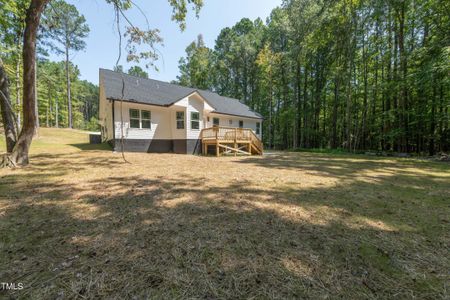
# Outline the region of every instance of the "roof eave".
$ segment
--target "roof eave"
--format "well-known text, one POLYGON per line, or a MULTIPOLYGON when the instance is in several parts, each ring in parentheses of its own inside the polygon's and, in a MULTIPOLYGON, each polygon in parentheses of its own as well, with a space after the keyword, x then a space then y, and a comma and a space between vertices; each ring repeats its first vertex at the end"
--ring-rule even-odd
POLYGON ((130 103, 134 103, 138 104, 154 106, 163 107, 168 107, 172 105, 170 104, 165 105, 161 104, 157 104, 145 102, 137 100, 121 99, 110 97, 105 98, 110 101, 121 101, 130 103))
POLYGON ((239 117, 246 118, 261 120, 265 120, 264 119, 263 117, 253 116, 249 116, 234 114, 220 112, 215 110, 215 111, 210 112, 212 113, 224 115, 239 117))

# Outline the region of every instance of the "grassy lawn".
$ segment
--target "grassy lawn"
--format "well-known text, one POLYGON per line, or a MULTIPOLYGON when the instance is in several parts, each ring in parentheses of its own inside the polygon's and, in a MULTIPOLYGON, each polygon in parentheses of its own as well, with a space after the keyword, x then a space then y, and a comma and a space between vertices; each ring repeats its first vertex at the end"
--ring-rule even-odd
POLYGON ((87 144, 87 134, 78 131, 41 129, 41 137, 32 144, 32 165, 22 169, 0 171, 0 282, 23 282, 24 290, 0 292, 0 296, 40 299, 69 298, 85 299, 100 298, 116 299, 175 298, 402 298, 448 299, 450 288, 450 164, 402 159, 308 153, 278 153, 261 157, 205 157, 165 154, 126 154, 131 164, 124 163, 119 154, 87 144))

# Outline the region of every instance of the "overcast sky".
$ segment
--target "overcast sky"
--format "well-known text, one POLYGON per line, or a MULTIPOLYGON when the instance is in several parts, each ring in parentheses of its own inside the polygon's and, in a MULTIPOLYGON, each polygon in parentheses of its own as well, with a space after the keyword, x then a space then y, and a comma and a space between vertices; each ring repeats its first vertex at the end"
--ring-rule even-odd
MULTIPOLYGON (((208 47, 213 47, 216 38, 222 28, 232 26, 244 16, 253 20, 259 17, 265 21, 272 9, 281 4, 281 0, 204 0, 205 4, 201 11, 199 19, 196 20, 194 12, 189 12, 186 31, 181 32, 177 24, 171 21, 171 8, 166 0, 134 0, 148 17, 151 28, 159 28, 164 41, 164 46, 158 48, 161 53, 161 57, 157 63, 159 73, 151 69, 147 70, 152 78, 165 81, 175 80, 178 73, 178 61, 185 53, 185 49, 190 42, 196 40, 198 34, 202 34, 208 47)), ((86 50, 72 55, 72 60, 81 69, 81 77, 97 84, 98 80, 98 68, 112 69, 118 57, 118 37, 114 21, 114 13, 111 5, 107 5, 104 0, 68 0, 69 3, 74 4, 77 8, 86 18, 91 30, 87 42, 86 50)), ((145 26, 145 19, 138 10, 134 9, 127 13, 136 25, 145 26)), ((123 54, 120 64, 124 65, 126 71, 130 65, 123 54)), ((53 60, 62 60, 63 58, 52 55, 53 60)), ((142 68, 145 63, 141 63, 142 68)))

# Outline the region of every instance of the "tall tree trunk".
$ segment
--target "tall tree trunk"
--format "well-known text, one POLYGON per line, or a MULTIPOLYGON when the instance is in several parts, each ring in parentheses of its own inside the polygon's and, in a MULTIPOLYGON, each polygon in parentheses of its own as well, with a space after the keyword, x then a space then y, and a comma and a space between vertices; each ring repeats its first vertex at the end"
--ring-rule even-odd
POLYGON ((68 113, 68 126, 69 128, 73 128, 72 117, 72 108, 71 89, 70 70, 69 57, 69 53, 68 44, 66 44, 66 50, 65 48, 66 58, 65 64, 66 70, 67 89, 67 93, 68 113))
POLYGON ((333 103, 332 122, 332 143, 331 147, 335 150, 338 146, 337 137, 337 124, 338 110, 339 90, 339 82, 337 77, 336 75, 334 82, 334 99, 333 103))
POLYGON ((301 136, 301 126, 302 122, 301 109, 302 105, 301 104, 301 66, 299 61, 297 59, 296 76, 296 94, 297 102, 296 121, 295 132, 296 134, 294 142, 295 143, 294 148, 296 148, 300 146, 301 136))
POLYGON ((432 101, 431 106, 432 104, 431 111, 431 120, 430 129, 429 136, 430 134, 429 147, 429 155, 431 156, 435 154, 435 143, 436 123, 436 101, 437 93, 436 80, 437 79, 433 78, 433 90, 432 101))
POLYGON ((50 97, 47 101, 46 110, 46 126, 47 128, 50 127, 49 124, 49 111, 50 97))
POLYGON ((35 98, 35 85, 36 37, 42 12, 45 6, 50 0, 32 0, 26 13, 24 39, 23 46, 23 126, 17 142, 13 150, 11 157, 12 161, 18 165, 25 165, 29 163, 29 151, 36 125, 35 98))
POLYGON ((59 109, 58 100, 56 96, 55 101, 55 127, 58 128, 59 128, 59 109))
POLYGON ((409 142, 408 138, 409 134, 408 121, 408 97, 407 74, 407 60, 405 46, 405 2, 402 2, 399 14, 399 28, 398 41, 400 61, 400 66, 402 74, 401 87, 402 87, 401 100, 401 124, 399 124, 399 128, 403 127, 403 131, 401 135, 401 147, 402 151, 409 152, 409 142))
POLYGON ((6 143, 6 150, 8 154, 12 152, 17 140, 17 135, 16 128, 14 120, 14 113, 11 104, 10 100, 9 85, 9 79, 7 75, 6 71, 3 66, 3 62, 0 57, 0 105, 3 123, 5 133, 6 143))
POLYGON ((308 137, 308 90, 307 92, 308 86, 308 69, 306 65, 304 68, 304 72, 303 93, 303 132, 301 140, 301 147, 309 148, 308 137))
POLYGON ((20 130, 21 124, 21 114, 20 110, 21 104, 21 100, 20 81, 20 64, 21 62, 19 56, 18 56, 16 60, 15 81, 16 97, 17 117, 16 115, 17 123, 17 130, 20 130))
POLYGON ((37 73, 38 71, 37 62, 35 59, 35 71, 34 78, 35 100, 34 102, 36 119, 35 134, 36 135, 40 134, 39 133, 40 122, 39 121, 39 116, 38 97, 38 93, 37 88, 38 84, 37 79, 37 73))

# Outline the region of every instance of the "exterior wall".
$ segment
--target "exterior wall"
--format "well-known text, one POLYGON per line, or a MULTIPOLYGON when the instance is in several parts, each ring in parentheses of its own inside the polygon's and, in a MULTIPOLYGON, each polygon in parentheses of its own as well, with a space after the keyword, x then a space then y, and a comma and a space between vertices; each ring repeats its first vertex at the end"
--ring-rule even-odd
POLYGON ((247 128, 252 129, 255 133, 256 134, 256 124, 260 122, 260 134, 257 135, 261 140, 262 134, 262 120, 260 119, 256 119, 234 116, 226 115, 215 113, 210 113, 206 115, 209 117, 209 122, 208 120, 206 124, 208 128, 213 126, 213 118, 218 118, 219 120, 219 126, 221 126, 237 128, 239 127, 239 121, 242 120, 244 124, 243 123, 243 128, 247 128), (230 123, 231 120, 231 125, 230 123))
POLYGON ((204 115, 204 107, 205 109, 204 101, 199 97, 194 95, 194 96, 189 97, 187 101, 186 114, 187 124, 186 129, 187 127, 187 139, 192 139, 196 140, 199 139, 200 133, 201 131, 204 127, 204 121, 203 123, 204 115), (199 114, 199 129, 192 129, 191 126, 191 112, 198 112, 199 114))
POLYGON ((112 116, 112 106, 111 102, 106 99, 103 82, 102 78, 100 78, 99 87, 99 122, 102 128, 102 140, 109 140, 113 139, 112 116))
MULTIPOLYGON (((142 140, 149 140, 153 139, 158 140, 172 140, 171 119, 171 112, 169 109, 162 107, 133 103, 123 102, 123 134, 125 139, 142 140), (131 109, 147 110, 151 112, 151 129, 146 129, 130 128, 130 119, 129 110, 131 109)), ((115 138, 120 139, 122 135, 121 128, 121 105, 119 101, 116 101, 114 106, 115 110, 115 138)))
POLYGON ((186 132, 187 134, 186 128, 187 124, 186 119, 187 116, 186 111, 186 107, 178 106, 174 106, 170 108, 168 108, 170 111, 170 118, 171 134, 171 138, 174 139, 181 140, 186 139, 186 132), (176 113, 180 111, 182 111, 185 113, 185 117, 184 122, 185 120, 185 125, 184 129, 177 129, 177 126, 176 113))
POLYGON ((102 80, 100 79, 99 117, 103 128, 104 138, 111 142, 115 139, 116 150, 120 150, 122 145, 120 140, 122 133, 121 126, 121 115, 123 119, 124 150, 132 152, 150 152, 165 153, 170 152, 195 154, 201 152, 201 142, 199 139, 201 130, 206 127, 213 127, 213 117, 219 118, 219 126, 235 127, 239 127, 239 120, 244 120, 244 128, 250 128, 256 132, 256 123, 263 120, 254 119, 211 113, 212 108, 199 96, 195 94, 189 96, 169 107, 163 107, 141 104, 126 102, 122 102, 122 115, 120 101, 114 101, 114 133, 113 126, 112 101, 106 100, 102 80), (129 110, 131 109, 147 110, 151 112, 151 129, 146 129, 130 128, 130 119, 129 110), (176 129, 176 111, 185 111, 185 129, 176 129), (191 112, 199 112, 199 129, 191 129, 191 112), (230 126, 229 120, 233 121, 230 126))

